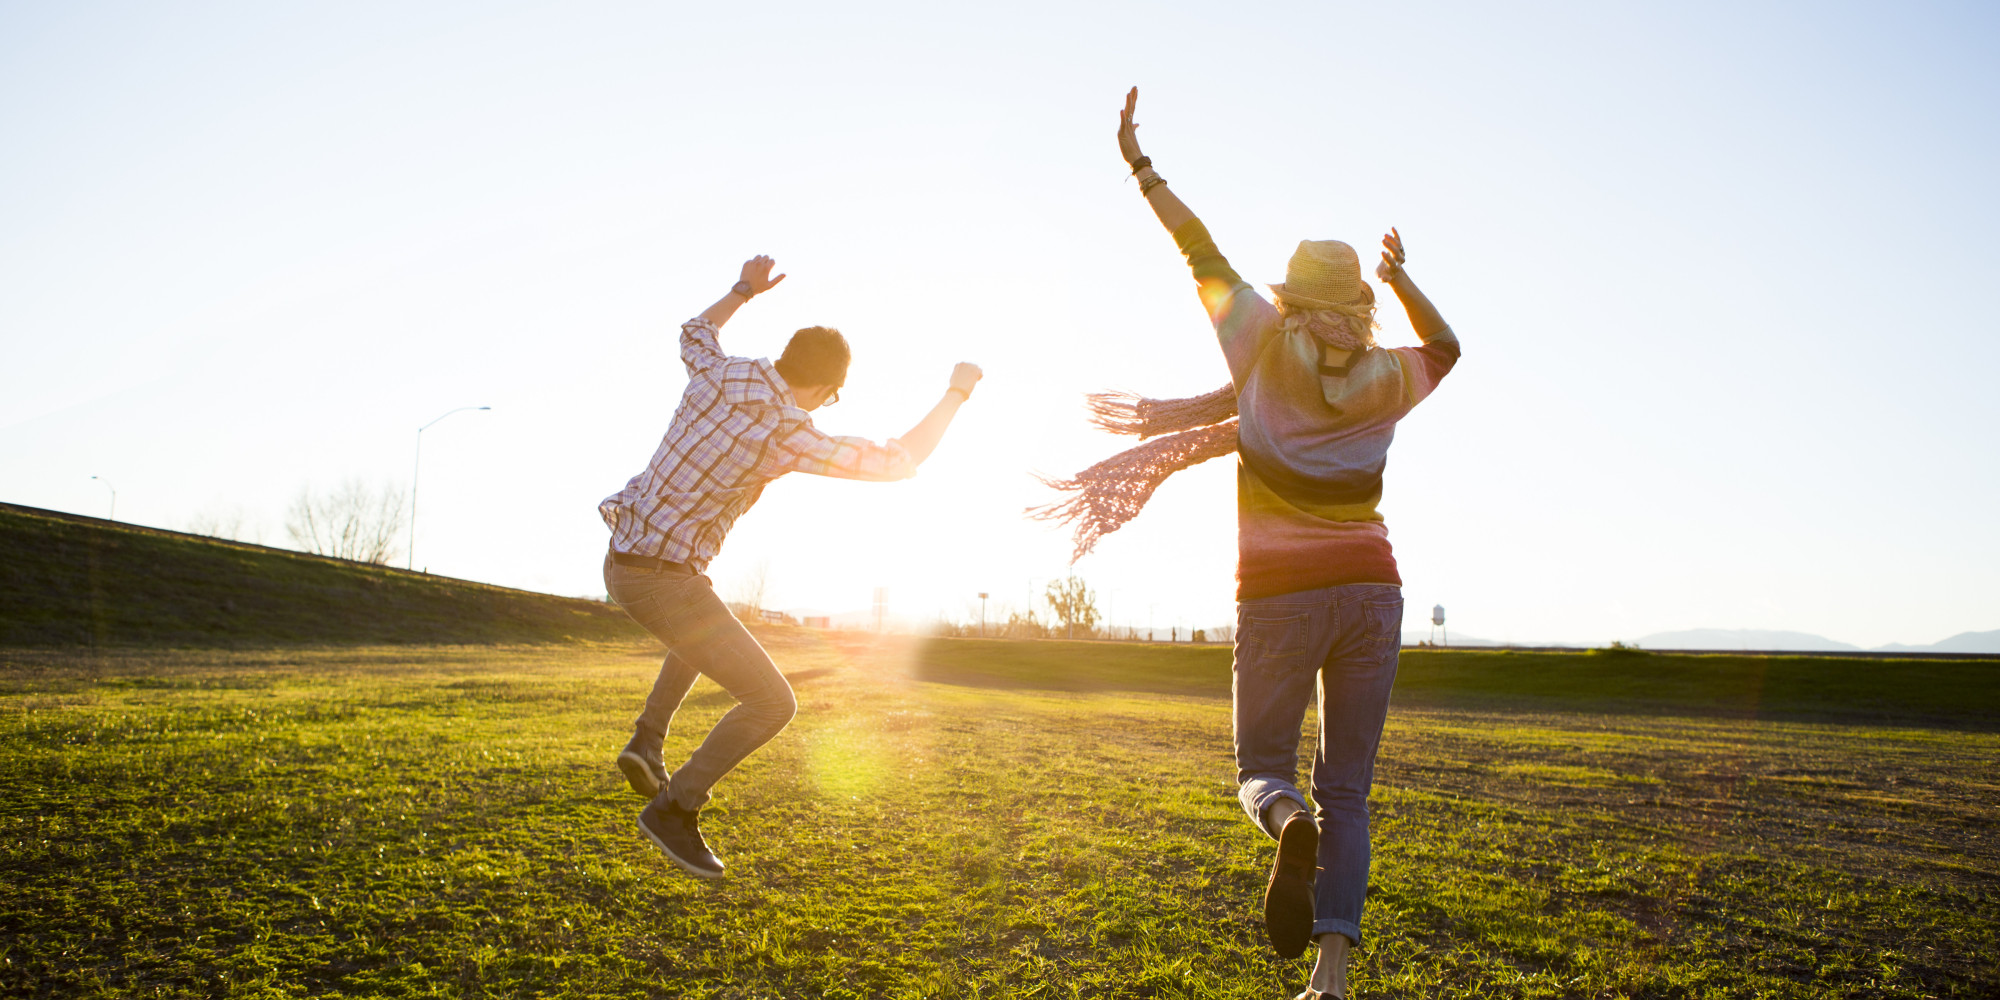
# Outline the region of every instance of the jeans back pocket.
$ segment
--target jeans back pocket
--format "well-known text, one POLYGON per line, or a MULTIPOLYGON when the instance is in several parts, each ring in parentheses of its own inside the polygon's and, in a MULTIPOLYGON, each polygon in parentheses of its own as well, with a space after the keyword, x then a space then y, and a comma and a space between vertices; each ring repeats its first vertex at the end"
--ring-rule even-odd
POLYGON ((1275 671, 1290 669, 1304 661, 1308 637, 1310 614, 1301 614, 1278 617, 1245 615, 1242 621, 1237 664, 1239 668, 1275 671))
POLYGON ((1372 644, 1378 644, 1393 641, 1400 646, 1404 607, 1402 598, 1398 595, 1393 597, 1367 600, 1360 605, 1364 640, 1372 644))

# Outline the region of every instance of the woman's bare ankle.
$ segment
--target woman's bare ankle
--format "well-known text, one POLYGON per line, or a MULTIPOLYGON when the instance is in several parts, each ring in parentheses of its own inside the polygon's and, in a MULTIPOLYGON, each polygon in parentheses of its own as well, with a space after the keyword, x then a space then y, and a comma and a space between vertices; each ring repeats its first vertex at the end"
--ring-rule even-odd
POLYGON ((1319 936, 1316 940, 1319 946, 1316 962, 1310 981, 1310 989, 1332 996, 1344 998, 1347 994, 1346 971, 1349 951, 1352 944, 1346 936, 1337 932, 1330 932, 1319 936))
POLYGON ((1293 814, 1304 811, 1304 807, 1290 797, 1279 797, 1264 810, 1265 825, 1268 832, 1275 837, 1283 830, 1285 824, 1293 814))

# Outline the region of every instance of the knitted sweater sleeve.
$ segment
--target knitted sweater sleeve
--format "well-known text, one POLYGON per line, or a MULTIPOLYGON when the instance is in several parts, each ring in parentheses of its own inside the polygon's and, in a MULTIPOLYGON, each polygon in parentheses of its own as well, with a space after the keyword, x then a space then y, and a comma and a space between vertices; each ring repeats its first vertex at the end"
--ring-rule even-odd
POLYGON ((1278 318, 1275 307, 1258 295, 1234 270, 1219 250, 1202 222, 1194 218, 1173 231, 1173 238, 1187 260, 1197 284, 1199 296, 1217 331, 1218 338, 1236 385, 1240 388, 1258 354, 1276 331, 1278 318))

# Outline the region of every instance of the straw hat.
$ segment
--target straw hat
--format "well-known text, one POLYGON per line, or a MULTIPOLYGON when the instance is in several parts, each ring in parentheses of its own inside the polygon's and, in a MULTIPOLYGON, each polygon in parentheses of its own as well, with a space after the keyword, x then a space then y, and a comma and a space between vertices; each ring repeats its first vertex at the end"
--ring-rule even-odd
POLYGON ((1288 263, 1285 283, 1269 286, 1278 297, 1296 305, 1311 309, 1325 309, 1357 305, 1367 293, 1362 278, 1358 254, 1352 246, 1339 240, 1301 241, 1288 263))

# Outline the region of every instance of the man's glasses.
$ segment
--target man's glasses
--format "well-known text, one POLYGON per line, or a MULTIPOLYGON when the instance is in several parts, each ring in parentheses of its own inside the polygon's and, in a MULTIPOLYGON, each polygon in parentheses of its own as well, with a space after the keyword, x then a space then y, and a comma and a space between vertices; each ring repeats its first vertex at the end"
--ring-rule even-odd
POLYGON ((840 391, 837 386, 832 393, 821 405, 824 406, 832 405, 838 402, 840 397, 840 391))

